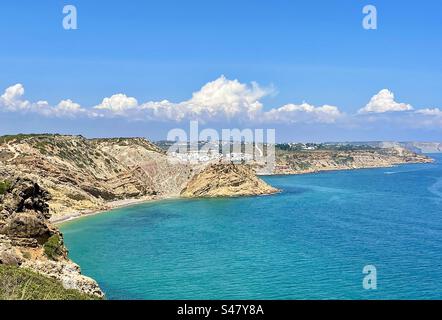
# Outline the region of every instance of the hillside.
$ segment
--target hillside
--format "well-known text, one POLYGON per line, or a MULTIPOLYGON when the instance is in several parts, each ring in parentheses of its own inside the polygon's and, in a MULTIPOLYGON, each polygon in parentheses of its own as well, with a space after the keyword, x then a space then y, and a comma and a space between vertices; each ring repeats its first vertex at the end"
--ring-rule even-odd
POLYGON ((332 148, 328 147, 318 148, 314 150, 297 150, 276 148, 276 164, 273 174, 300 174, 334 170, 346 170, 366 168, 389 167, 401 164, 412 163, 429 163, 434 160, 424 155, 418 154, 397 145, 386 148, 382 148, 362 147, 346 149, 347 148, 332 148))
POLYGON ((46 276, 37 273, 27 269, 10 266, 0 265, 0 300, 96 300, 100 298, 82 293, 80 291, 72 289, 65 289, 58 281, 46 276))
POLYGON ((193 169, 185 164, 170 164, 164 152, 155 145, 144 139, 101 139, 89 140, 79 136, 45 135, 21 135, 0 137, 0 177, 8 173, 14 173, 21 176, 26 176, 42 185, 51 194, 50 211, 53 217, 62 216, 68 213, 108 209, 107 203, 127 199, 151 199, 178 196, 188 180, 193 169))
POLYGON ((255 171, 248 166, 244 165, 222 164, 212 164, 193 177, 189 182, 186 187, 181 193, 181 196, 186 197, 215 197, 238 196, 265 195, 278 192, 278 190, 270 186, 260 179, 256 177, 255 171))

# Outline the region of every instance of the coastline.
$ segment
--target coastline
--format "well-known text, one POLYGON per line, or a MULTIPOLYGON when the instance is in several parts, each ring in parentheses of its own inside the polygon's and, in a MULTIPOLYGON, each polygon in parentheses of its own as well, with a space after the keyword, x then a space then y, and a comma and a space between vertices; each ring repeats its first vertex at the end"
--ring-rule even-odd
MULTIPOLYGON (((106 203, 106 207, 95 210, 78 211, 60 216, 50 220, 54 225, 58 225, 79 219, 105 213, 117 209, 150 202, 154 202, 171 199, 189 199, 187 198, 181 198, 178 196, 167 196, 165 197, 149 197, 138 199, 125 199, 113 201, 106 203)), ((430 157, 431 160, 427 162, 409 162, 396 164, 388 166, 371 166, 351 168, 325 168, 320 170, 289 172, 281 172, 270 174, 257 174, 257 176, 283 176, 316 174, 323 173, 345 171, 352 171, 354 170, 392 168, 408 164, 430 164, 436 161, 430 157)), ((268 196, 273 194, 268 194, 260 196, 268 196)), ((275 193, 281 193, 281 191, 275 193)))
POLYGON ((162 200, 172 199, 175 197, 165 197, 159 198, 152 198, 130 199, 126 199, 113 201, 106 203, 106 207, 95 210, 78 211, 56 217, 53 220, 51 217, 50 221, 55 225, 60 225, 64 223, 73 221, 79 219, 89 217, 96 215, 105 213, 117 209, 131 206, 145 203, 161 201, 162 200))
POLYGON ((375 165, 365 166, 347 167, 327 168, 312 170, 311 169, 295 171, 290 170, 284 171, 277 171, 276 173, 268 174, 256 174, 259 176, 283 176, 296 175, 315 174, 327 172, 351 171, 355 170, 372 169, 392 168, 404 165, 431 164, 435 162, 435 159, 429 157, 428 161, 421 161, 409 162, 397 163, 389 165, 375 165))

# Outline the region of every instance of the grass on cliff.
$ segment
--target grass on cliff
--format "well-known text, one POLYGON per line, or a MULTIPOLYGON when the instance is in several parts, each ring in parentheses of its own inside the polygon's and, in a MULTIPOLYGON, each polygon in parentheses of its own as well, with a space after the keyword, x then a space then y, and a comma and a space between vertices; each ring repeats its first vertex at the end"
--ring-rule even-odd
POLYGON ((0 181, 0 195, 4 194, 10 188, 11 184, 9 181, 0 181))
POLYGON ((60 282, 51 278, 39 274, 29 270, 10 266, 0 265, 0 300, 98 300, 98 298, 84 294, 76 290, 69 289, 65 289, 60 282))

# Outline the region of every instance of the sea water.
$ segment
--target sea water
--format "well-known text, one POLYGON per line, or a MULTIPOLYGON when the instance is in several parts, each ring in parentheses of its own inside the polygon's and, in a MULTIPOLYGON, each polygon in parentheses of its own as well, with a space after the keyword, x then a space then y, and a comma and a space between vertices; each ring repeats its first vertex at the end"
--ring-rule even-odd
POLYGON ((270 196, 223 199, 168 200, 143 204, 119 209, 66 223, 61 226, 71 259, 80 265, 84 274, 95 278, 109 299, 442 299, 442 155, 430 155, 438 161, 433 164, 416 164, 387 168, 332 172, 305 175, 263 177, 268 183, 283 190, 280 194, 270 196), (363 268, 369 264, 376 268, 377 290, 365 290, 363 284, 364 277, 363 268))

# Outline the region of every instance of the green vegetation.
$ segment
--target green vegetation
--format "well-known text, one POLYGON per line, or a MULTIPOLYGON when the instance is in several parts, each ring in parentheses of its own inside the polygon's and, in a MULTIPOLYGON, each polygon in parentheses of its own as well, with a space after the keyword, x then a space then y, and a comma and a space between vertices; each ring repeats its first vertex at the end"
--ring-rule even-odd
POLYGON ((60 136, 57 134, 18 134, 16 135, 8 135, 0 136, 0 144, 7 143, 13 141, 15 141, 19 142, 30 138, 43 137, 51 137, 60 136))
POLYGON ((301 162, 299 163, 298 164, 298 168, 301 170, 306 170, 310 169, 312 165, 310 163, 306 162, 301 162))
POLYGON ((76 290, 70 289, 65 289, 60 282, 51 278, 39 274, 29 270, 16 267, 0 265, 0 300, 97 300, 100 298, 84 294, 76 290))
POLYGON ((347 156, 341 155, 333 155, 332 159, 338 164, 341 165, 348 165, 350 163, 354 162, 354 158, 348 155, 347 156))
POLYGON ((6 180, 7 181, 0 181, 0 195, 5 194, 11 186, 11 182, 6 180))
POLYGON ((48 155, 49 153, 46 148, 46 144, 40 141, 38 141, 35 146, 35 148, 39 150, 43 155, 48 155))
POLYGON ((56 235, 51 236, 43 246, 45 255, 49 258, 53 260, 57 260, 63 253, 63 243, 61 238, 58 234, 54 234, 56 235))

